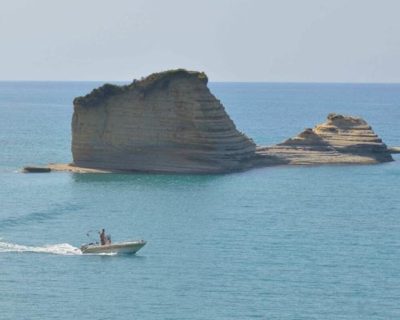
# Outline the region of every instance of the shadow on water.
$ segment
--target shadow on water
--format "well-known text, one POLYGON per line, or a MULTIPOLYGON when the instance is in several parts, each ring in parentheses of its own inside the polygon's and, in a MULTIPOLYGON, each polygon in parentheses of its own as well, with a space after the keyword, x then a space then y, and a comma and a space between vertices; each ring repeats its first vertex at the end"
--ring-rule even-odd
POLYGON ((93 259, 99 260, 105 262, 111 262, 115 260, 113 259, 124 260, 131 260, 133 259, 138 262, 143 262, 146 260, 146 256, 144 256, 136 254, 98 254, 88 255, 84 254, 80 256, 87 258, 87 257, 91 257, 93 259))
POLYGON ((182 186, 197 185, 206 185, 222 179, 228 175, 190 175, 168 174, 157 174, 135 173, 124 174, 120 173, 112 173, 108 174, 98 173, 87 173, 85 174, 73 173, 72 176, 73 181, 77 183, 100 183, 102 184, 107 183, 130 184, 134 185, 151 186, 157 187, 178 185, 182 186))

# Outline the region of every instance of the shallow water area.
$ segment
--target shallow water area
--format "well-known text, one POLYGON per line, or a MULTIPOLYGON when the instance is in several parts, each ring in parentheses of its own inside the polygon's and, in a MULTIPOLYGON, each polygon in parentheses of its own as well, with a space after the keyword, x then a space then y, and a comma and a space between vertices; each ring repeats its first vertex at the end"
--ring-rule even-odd
MULTIPOLYGON (((400 317, 400 218, 400 155, 395 155, 396 161, 379 165, 348 166, 276 167, 224 175, 100 174, 77 174, 64 172, 24 174, 17 171, 26 164, 70 163, 70 122, 73 97, 86 93, 99 83, 0 83, 0 141, 3 151, 0 161, 0 267, 0 307, 3 319, 167 319, 396 319, 400 317), (85 233, 103 228, 117 241, 144 239, 149 242, 135 255, 83 255, 78 252, 80 245, 88 241, 85 233)), ((400 85, 302 84, 242 84, 210 83, 211 90, 223 103, 237 126, 260 144, 276 143, 296 134, 306 127, 322 122, 330 111, 363 116, 388 145, 399 145, 400 85)))

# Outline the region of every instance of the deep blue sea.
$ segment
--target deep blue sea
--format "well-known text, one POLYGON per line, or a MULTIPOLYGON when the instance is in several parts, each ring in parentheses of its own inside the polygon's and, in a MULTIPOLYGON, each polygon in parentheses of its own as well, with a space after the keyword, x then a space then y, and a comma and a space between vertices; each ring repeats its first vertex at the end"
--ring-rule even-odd
MULTIPOLYGON (((18 172, 22 166, 71 161, 70 144, 70 125, 73 98, 86 93, 102 83, 92 82, 0 82, 0 319, 86 319, 214 319, 361 319, 400 319, 400 157, 393 163, 364 166, 271 167, 226 175, 86 174, 57 173, 43 174, 25 174, 18 172), (105 227, 115 240, 144 239, 149 242, 136 256, 82 255, 75 249, 88 240, 85 233, 105 227)), ((211 90, 222 102, 239 129, 261 144, 277 143, 323 121, 331 111, 364 117, 388 145, 400 146, 400 84, 282 84, 260 83, 210 83, 211 90)))

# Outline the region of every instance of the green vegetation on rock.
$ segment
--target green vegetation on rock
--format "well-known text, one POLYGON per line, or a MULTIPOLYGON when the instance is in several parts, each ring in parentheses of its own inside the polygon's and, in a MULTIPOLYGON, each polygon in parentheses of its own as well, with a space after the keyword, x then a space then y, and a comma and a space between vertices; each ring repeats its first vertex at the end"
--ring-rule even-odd
POLYGON ((131 90, 137 90, 145 95, 154 89, 159 88, 159 89, 166 88, 171 80, 179 77, 186 78, 197 78, 207 84, 208 78, 204 72, 188 71, 184 69, 177 69, 156 73, 154 73, 146 77, 139 80, 134 79, 131 84, 120 86, 107 83, 84 96, 75 98, 73 102, 75 106, 90 107, 94 107, 100 104, 107 99, 113 96, 121 94, 131 90))

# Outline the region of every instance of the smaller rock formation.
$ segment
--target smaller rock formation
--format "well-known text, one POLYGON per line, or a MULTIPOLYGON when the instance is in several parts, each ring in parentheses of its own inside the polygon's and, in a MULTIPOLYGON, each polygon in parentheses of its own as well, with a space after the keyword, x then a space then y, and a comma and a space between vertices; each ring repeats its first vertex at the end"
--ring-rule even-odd
POLYGON ((349 116, 345 116, 332 113, 328 115, 326 122, 317 126, 313 129, 309 128, 304 131, 297 136, 274 146, 257 148, 257 154, 273 156, 277 157, 289 164, 301 165, 312 164, 350 164, 354 163, 361 164, 376 163, 393 161, 391 153, 387 147, 378 136, 374 133, 372 129, 363 119, 349 116))

